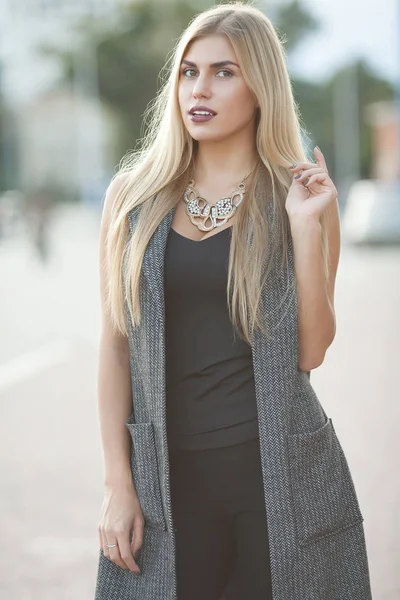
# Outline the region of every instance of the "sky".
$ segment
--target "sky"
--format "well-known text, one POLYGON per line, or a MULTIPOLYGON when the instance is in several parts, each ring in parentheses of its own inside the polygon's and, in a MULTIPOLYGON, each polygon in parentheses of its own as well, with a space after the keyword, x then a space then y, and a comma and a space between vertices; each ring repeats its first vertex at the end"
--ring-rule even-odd
MULTIPOLYGON (((289 66, 291 72, 304 79, 319 80, 329 76, 342 65, 359 56, 365 57, 381 76, 400 82, 400 0, 300 0, 321 21, 321 31, 316 34, 311 34, 301 45, 290 59, 289 66)), ((4 75, 4 85, 12 97, 23 102, 42 90, 53 79, 55 71, 47 65, 40 64, 29 50, 29 38, 41 36, 40 32, 47 33, 43 21, 34 25, 19 21, 13 17, 7 24, 0 16, 0 50, 7 59, 4 75)), ((276 4, 286 0, 265 0, 268 15, 268 3, 276 4)), ((8 0, 0 0, 0 9, 2 4, 8 0)), ((16 6, 13 1, 10 6, 16 6)))
POLYGON ((323 78, 335 71, 339 65, 349 62, 356 56, 365 56, 379 74, 400 82, 400 0, 301 0, 303 4, 321 20, 322 28, 319 34, 310 36, 299 48, 290 66, 297 74, 301 74, 303 78, 316 79, 323 78))

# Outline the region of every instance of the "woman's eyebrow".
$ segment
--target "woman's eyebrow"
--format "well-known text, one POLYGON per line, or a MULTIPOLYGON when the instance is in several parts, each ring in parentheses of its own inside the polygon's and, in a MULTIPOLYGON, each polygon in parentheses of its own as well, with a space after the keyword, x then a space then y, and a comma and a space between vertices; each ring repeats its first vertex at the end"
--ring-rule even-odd
MULTIPOLYGON (((232 61, 228 60, 223 60, 225 61, 221 61, 210 64, 211 69, 212 68, 217 68, 229 65, 233 65, 240 68, 238 64, 232 61)), ((197 67, 196 63, 183 59, 182 62, 189 66, 193 67, 197 67)))

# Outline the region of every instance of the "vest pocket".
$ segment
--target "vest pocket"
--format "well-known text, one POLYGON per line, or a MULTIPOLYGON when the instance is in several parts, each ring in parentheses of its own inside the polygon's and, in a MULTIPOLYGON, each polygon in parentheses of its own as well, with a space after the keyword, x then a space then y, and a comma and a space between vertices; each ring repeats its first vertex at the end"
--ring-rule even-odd
POLYGON ((298 541, 300 545, 305 545, 323 537, 331 535, 340 530, 363 521, 363 516, 361 512, 352 478, 346 458, 330 417, 324 425, 314 432, 293 434, 289 434, 289 465, 292 499, 298 541))
POLYGON ((131 423, 128 421, 126 425, 130 433, 132 441, 131 458, 131 465, 134 485, 136 489, 146 525, 164 530, 167 529, 165 516, 163 508, 156 449, 153 425, 152 423, 131 423))

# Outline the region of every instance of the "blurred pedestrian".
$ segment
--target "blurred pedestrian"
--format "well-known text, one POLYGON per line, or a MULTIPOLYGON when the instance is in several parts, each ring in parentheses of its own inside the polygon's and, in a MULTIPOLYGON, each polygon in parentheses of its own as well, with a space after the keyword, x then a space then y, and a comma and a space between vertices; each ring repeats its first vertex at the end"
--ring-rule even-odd
POLYGON ((105 495, 99 527, 100 555, 95 600, 217 600, 223 596, 228 600, 367 600, 371 598, 363 519, 349 468, 331 419, 327 416, 310 383, 310 371, 320 365, 335 335, 334 290, 340 243, 337 193, 321 151, 315 147, 313 160, 308 160, 302 147, 300 126, 281 43, 269 19, 258 9, 240 3, 217 6, 198 15, 179 39, 171 64, 170 75, 154 107, 154 116, 141 152, 130 158, 108 189, 103 210, 100 246, 101 297, 103 316, 99 355, 98 401, 105 470, 105 495))
POLYGON ((30 236, 37 256, 41 262, 46 263, 50 255, 50 247, 49 240, 51 219, 55 203, 54 195, 51 190, 44 186, 40 186, 27 192, 26 197, 26 215, 28 226, 28 231, 30 236))

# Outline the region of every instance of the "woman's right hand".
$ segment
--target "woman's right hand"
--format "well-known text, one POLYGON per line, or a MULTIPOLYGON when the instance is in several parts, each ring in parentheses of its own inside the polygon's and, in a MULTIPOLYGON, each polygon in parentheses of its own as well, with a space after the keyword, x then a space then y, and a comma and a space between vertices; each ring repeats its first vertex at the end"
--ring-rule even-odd
POLYGON ((104 556, 125 570, 128 569, 135 573, 140 573, 140 569, 134 559, 142 545, 143 541, 144 520, 138 497, 132 482, 112 487, 106 487, 102 508, 102 516, 98 526, 100 543, 104 556), (130 545, 129 534, 133 530, 132 541, 130 545), (107 544, 116 544, 116 547, 107 548, 107 544))

